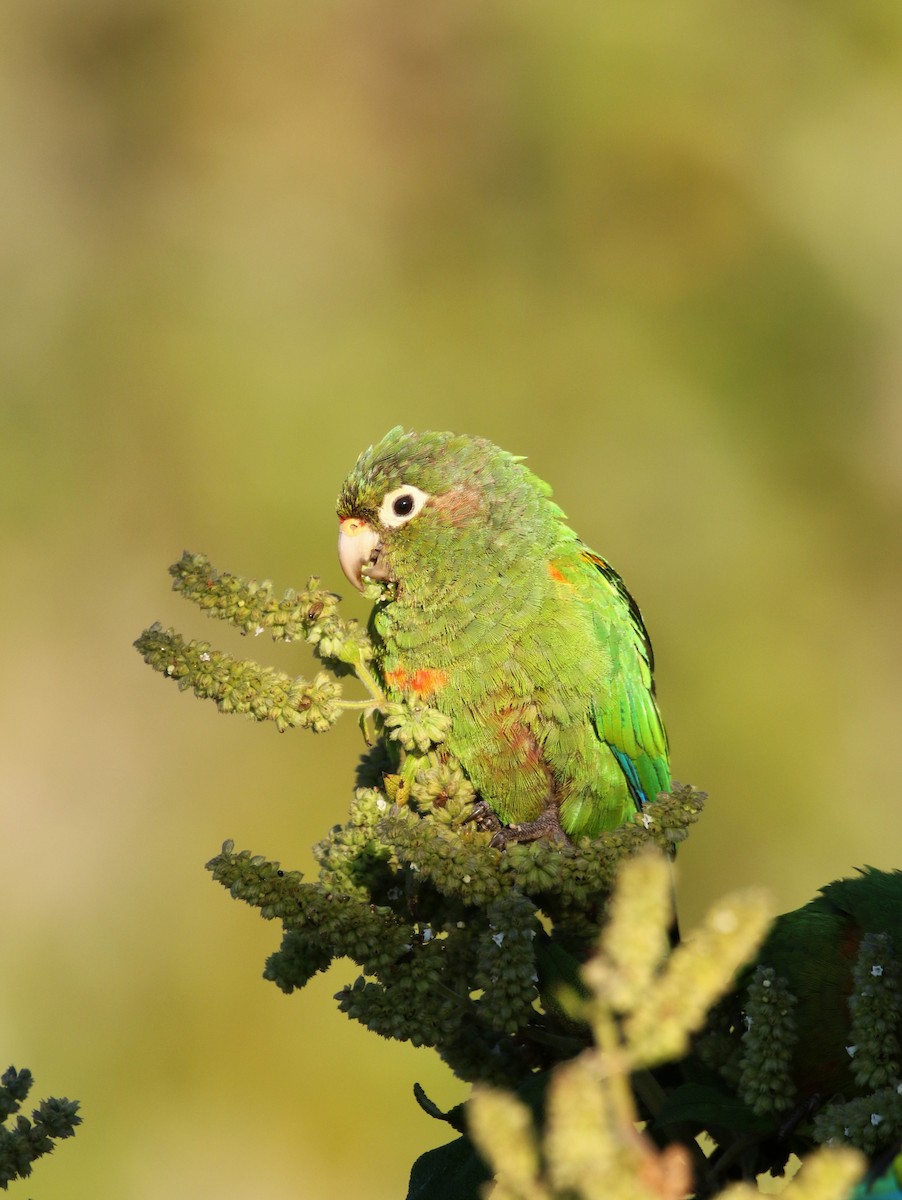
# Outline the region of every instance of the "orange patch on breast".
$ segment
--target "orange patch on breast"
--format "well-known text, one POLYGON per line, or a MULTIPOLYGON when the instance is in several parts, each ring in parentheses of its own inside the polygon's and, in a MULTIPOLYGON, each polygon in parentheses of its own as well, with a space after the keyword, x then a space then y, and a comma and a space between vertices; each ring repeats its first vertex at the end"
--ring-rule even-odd
POLYGON ((447 675, 442 669, 422 668, 409 674, 403 667, 385 673, 385 680, 388 685, 402 691, 410 691, 419 696, 425 696, 440 690, 447 682, 447 675))

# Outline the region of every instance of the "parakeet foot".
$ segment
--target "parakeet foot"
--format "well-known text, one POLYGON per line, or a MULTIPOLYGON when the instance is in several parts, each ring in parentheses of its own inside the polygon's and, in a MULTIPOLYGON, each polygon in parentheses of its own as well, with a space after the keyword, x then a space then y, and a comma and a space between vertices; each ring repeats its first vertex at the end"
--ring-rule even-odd
POLYGON ((496 833, 503 828, 501 822, 489 804, 483 800, 478 800, 473 805, 471 813, 465 818, 463 823, 475 823, 477 830, 481 832, 491 832, 496 833))
POLYGON ((507 845, 538 840, 544 838, 557 843, 568 843, 569 839, 560 824, 559 810, 556 805, 549 805, 536 820, 502 827, 496 832, 490 843, 492 847, 503 850, 507 845))

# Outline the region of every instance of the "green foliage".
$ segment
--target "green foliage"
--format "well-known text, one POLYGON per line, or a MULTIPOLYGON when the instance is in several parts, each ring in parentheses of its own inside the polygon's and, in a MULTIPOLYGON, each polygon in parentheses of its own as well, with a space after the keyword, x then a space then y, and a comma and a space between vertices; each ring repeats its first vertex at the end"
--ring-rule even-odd
POLYGON ((286 992, 294 991, 337 958, 350 958, 364 973, 337 994, 341 1010, 384 1036, 434 1047, 463 1079, 513 1082, 554 1060, 548 1039, 573 1040, 573 1023, 555 1001, 564 978, 558 955, 568 964, 571 950, 585 949, 603 917, 603 899, 615 875, 618 861, 653 843, 668 847, 699 811, 702 799, 688 787, 657 802, 659 820, 632 825, 574 847, 541 842, 515 846, 503 854, 489 846, 490 836, 466 824, 462 805, 456 824, 444 820, 446 810, 391 803, 384 791, 361 788, 355 795, 349 818, 314 848, 321 869, 317 882, 304 882, 300 874, 227 844, 207 866, 234 897, 260 909, 262 916, 283 922, 283 945, 266 963, 265 975, 286 992))
MULTIPOLYGON (((706 1158, 696 1143, 660 1142, 654 1124, 640 1130, 645 1104, 638 1098, 649 1086, 637 1069, 660 1060, 660 1048, 638 1014, 667 1012, 674 1044, 685 1046, 704 1020, 704 1010, 690 990, 674 987, 690 969, 681 946, 668 956, 667 866, 660 856, 646 853, 622 864, 612 905, 613 914, 595 954, 582 970, 588 996, 584 1006, 593 1032, 592 1045, 550 1071, 543 1105, 529 1104, 520 1095, 480 1085, 467 1106, 469 1137, 490 1169, 491 1189, 466 1171, 465 1138, 426 1158, 413 1173, 409 1200, 475 1200, 479 1195, 497 1200, 679 1200, 689 1194, 740 1200, 757 1194, 757 1189, 746 1183, 731 1183, 721 1192, 718 1153, 706 1158), (626 915, 632 912, 640 933, 638 954, 623 935, 626 915)), ((697 933, 689 936, 692 975, 715 994, 730 987, 738 960, 760 941, 767 927, 768 902, 759 891, 728 896, 713 908, 697 933)), ((788 1190, 795 1200, 843 1200, 863 1169, 862 1156, 847 1148, 819 1150, 809 1158, 788 1190)))
POLYGON ((20 1114, 10 1129, 5 1122, 16 1114, 27 1097, 33 1082, 31 1074, 27 1069, 18 1071, 11 1065, 0 1078, 0 1156, 0 1186, 5 1190, 10 1182, 31 1175, 33 1161, 44 1155, 51 1153, 57 1141, 73 1136, 76 1128, 83 1120, 77 1113, 79 1105, 77 1101, 53 1098, 42 1101, 32 1113, 32 1120, 20 1114))
POLYGON ((818 1145, 851 1145, 871 1156, 878 1168, 886 1151, 902 1139, 902 1080, 899 1075, 899 1042, 902 995, 899 964, 888 933, 864 933, 853 950, 860 930, 840 922, 835 941, 811 948, 812 916, 824 916, 826 898, 851 895, 861 902, 860 915, 896 927, 900 906, 885 903, 899 883, 898 875, 868 871, 858 880, 837 881, 803 909, 781 916, 761 952, 759 964, 745 976, 740 987, 713 1011, 692 1057, 683 1065, 686 1081, 669 1094, 658 1124, 673 1126, 677 1123, 715 1133, 727 1161, 738 1155, 747 1171, 781 1170, 790 1152, 802 1156, 818 1145), (797 995, 769 962, 770 954, 793 969, 797 995), (802 1003, 817 1025, 797 1021, 796 1014, 802 1003), (844 1076, 837 1073, 836 1062, 848 1063, 844 1076), (839 1077, 846 1081, 840 1092, 833 1084, 839 1077), (880 909, 869 912, 877 897, 880 909))

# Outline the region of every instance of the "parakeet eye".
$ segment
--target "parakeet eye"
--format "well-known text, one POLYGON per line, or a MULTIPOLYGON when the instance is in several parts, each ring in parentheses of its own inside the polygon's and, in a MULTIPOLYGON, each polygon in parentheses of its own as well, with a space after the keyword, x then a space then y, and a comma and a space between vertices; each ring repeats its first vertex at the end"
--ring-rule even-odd
POLYGON ((412 485, 403 485, 386 494, 380 507, 379 514, 379 519, 382 524, 391 528, 397 528, 409 521, 419 513, 430 498, 429 494, 412 485))

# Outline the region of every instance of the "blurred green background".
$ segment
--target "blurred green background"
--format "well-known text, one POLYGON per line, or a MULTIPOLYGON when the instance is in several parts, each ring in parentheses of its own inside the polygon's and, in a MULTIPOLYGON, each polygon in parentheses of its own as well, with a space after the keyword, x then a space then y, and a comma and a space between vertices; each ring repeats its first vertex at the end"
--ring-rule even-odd
POLYGON ((299 673, 310 666, 304 652, 232 639, 170 593, 166 567, 187 546, 233 572, 301 586, 311 571, 345 591, 335 558, 334 495, 358 452, 394 423, 479 433, 530 459, 585 540, 615 563, 640 601, 655 642, 676 778, 710 790, 709 810, 678 863, 685 923, 728 886, 764 881, 787 909, 854 865, 901 866, 898 799, 902 441, 902 9, 896 1, 527 5, 509 0, 347 0, 252 4, 172 0, 7 0, 0 10, 0 324, 3 611, 2 959, 0 1055, 36 1072, 36 1093, 79 1096, 87 1124, 14 1193, 49 1200, 85 1196, 399 1200, 415 1154, 447 1138, 412 1102, 414 1079, 445 1106, 465 1093, 431 1052, 382 1042, 338 1014, 330 995, 355 973, 343 965, 291 998, 259 978, 279 933, 212 884, 202 867, 224 838, 309 871, 311 845, 345 814, 359 740, 351 720, 321 739, 224 718, 150 674, 130 643, 155 618, 299 673))

